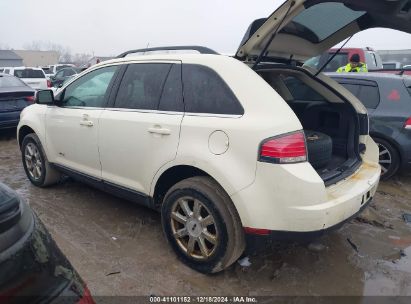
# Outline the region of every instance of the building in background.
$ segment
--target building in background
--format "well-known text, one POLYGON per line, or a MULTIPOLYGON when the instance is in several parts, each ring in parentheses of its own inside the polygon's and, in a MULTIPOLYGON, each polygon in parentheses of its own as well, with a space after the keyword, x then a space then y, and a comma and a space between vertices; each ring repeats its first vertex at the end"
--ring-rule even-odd
POLYGON ((0 67, 12 67, 23 66, 23 59, 13 51, 11 50, 0 50, 0 67))
POLYGON ((32 67, 43 66, 53 65, 58 63, 59 61, 59 53, 56 51, 41 51, 21 50, 13 50, 13 53, 14 52, 23 59, 23 65, 26 66, 32 67))
POLYGON ((411 65, 411 50, 380 50, 376 52, 378 52, 382 59, 383 63, 387 63, 388 62, 393 63, 397 62, 400 66, 400 68, 404 66, 405 65, 411 65))

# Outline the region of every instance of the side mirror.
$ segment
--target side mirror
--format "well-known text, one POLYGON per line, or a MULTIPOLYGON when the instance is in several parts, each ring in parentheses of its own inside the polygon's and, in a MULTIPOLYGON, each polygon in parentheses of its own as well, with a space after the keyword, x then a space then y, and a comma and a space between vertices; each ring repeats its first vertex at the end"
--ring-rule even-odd
POLYGON ((53 105, 55 103, 54 94, 52 90, 39 90, 41 91, 37 91, 36 94, 35 100, 37 104, 53 105))

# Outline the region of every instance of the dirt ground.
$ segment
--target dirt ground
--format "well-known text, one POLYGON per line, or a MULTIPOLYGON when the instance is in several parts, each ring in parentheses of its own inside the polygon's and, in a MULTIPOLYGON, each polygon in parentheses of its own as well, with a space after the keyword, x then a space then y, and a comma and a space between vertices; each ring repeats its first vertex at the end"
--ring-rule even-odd
POLYGON ((176 257, 167 244, 162 232, 159 214, 147 209, 117 198, 69 179, 60 185, 45 189, 36 188, 30 184, 24 173, 18 148, 13 132, 0 132, 0 181, 10 186, 26 199, 44 222, 65 254, 88 284, 93 295, 287 295, 411 295, 411 224, 405 224, 402 213, 411 213, 411 177, 397 177, 388 182, 381 183, 373 202, 360 217, 346 224, 343 228, 324 237, 310 245, 286 245, 282 248, 266 254, 250 257, 251 266, 243 267, 238 264, 219 274, 210 276, 200 274, 183 265, 176 257))

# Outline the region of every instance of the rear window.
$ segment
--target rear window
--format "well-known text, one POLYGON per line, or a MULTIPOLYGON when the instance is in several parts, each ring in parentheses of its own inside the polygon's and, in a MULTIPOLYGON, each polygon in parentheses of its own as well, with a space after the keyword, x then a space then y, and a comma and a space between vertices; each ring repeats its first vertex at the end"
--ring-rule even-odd
POLYGON ((366 11, 356 11, 352 10, 341 3, 329 2, 325 2, 310 7, 296 16, 289 25, 284 28, 281 32, 294 35, 299 36, 313 43, 319 43, 326 39, 339 30, 350 24, 352 22, 366 14, 366 11))
POLYGON ((21 78, 45 78, 45 75, 43 71, 41 70, 25 69, 23 70, 15 70, 14 72, 14 76, 21 78))
POLYGON ((22 81, 17 78, 10 76, 0 76, 0 87, 18 87, 25 86, 25 85, 22 81))

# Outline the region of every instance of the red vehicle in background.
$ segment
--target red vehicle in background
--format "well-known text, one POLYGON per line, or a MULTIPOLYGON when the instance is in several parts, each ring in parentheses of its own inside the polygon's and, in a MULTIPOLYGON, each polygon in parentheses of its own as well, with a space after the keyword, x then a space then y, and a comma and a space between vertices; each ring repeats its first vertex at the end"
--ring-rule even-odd
MULTIPOLYGON (((382 60, 380 55, 373 49, 369 47, 363 48, 342 48, 338 54, 328 63, 322 71, 325 72, 336 72, 338 68, 346 65, 353 54, 358 54, 360 57, 360 61, 366 63, 369 71, 376 72, 405 75, 411 75, 411 67, 398 69, 384 69, 382 60)), ((338 50, 338 48, 333 48, 319 56, 311 58, 305 62, 305 65, 312 67, 316 69, 320 69, 326 64, 330 57, 334 55, 338 50)))

